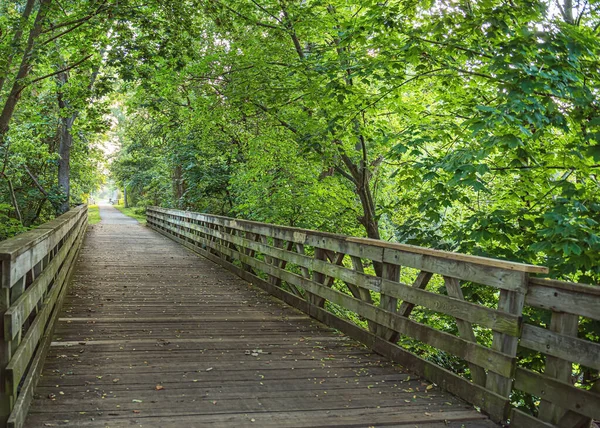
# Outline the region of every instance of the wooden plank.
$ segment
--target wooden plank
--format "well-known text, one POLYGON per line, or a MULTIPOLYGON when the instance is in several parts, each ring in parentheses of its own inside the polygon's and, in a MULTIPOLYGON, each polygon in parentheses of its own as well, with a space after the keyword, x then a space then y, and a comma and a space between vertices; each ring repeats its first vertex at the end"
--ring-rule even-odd
POLYGON ((536 273, 548 273, 549 271, 547 267, 519 263, 459 253, 432 249, 428 248, 373 239, 349 237, 349 241, 359 243, 366 245, 371 245, 391 250, 395 250, 403 252, 432 256, 439 259, 444 259, 465 262, 470 264, 515 271, 519 272, 536 273))
MULTIPOLYGON (((349 269, 282 250, 277 253, 269 246, 249 242, 242 244, 242 238, 232 236, 231 240, 243 246, 247 244, 249 247, 265 254, 276 254, 279 258, 287 260, 294 264, 308 266, 314 271, 346 281, 351 282, 361 287, 377 290, 376 285, 379 281, 383 282, 380 289, 386 295, 406 301, 418 304, 427 308, 472 322, 512 336, 518 336, 520 331, 520 317, 501 311, 492 309, 450 297, 411 287, 405 284, 391 281, 359 273, 349 269)), ((264 272, 276 276, 276 271, 270 273, 264 272)), ((166 227, 167 231, 171 229, 170 225, 166 227)), ((212 236, 220 236, 215 232, 212 236)), ((208 241, 202 244, 208 245, 208 241)))
MULTIPOLYGON (((271 264, 280 270, 282 268, 285 261, 276 257, 271 257, 271 264)), ((274 248, 282 249, 284 245, 284 241, 275 237, 274 242, 274 248)), ((270 278, 270 279, 274 285, 281 287, 281 279, 275 276, 270 278)), ((224 241, 231 242, 231 238, 235 238, 222 233, 221 236, 224 241)), ((246 248, 248 247, 243 247, 246 248)))
POLYGON ((178 216, 181 220, 170 220, 174 223, 184 223, 188 219, 195 219, 219 225, 230 227, 234 229, 246 231, 305 245, 317 247, 326 248, 333 251, 373 260, 381 261, 383 254, 383 249, 375 247, 361 245, 348 241, 345 236, 323 232, 293 228, 230 218, 214 216, 209 216, 205 214, 195 213, 187 213, 187 216, 178 216))
POLYGON ((600 394, 590 391, 583 390, 566 383, 541 374, 536 373, 522 368, 516 368, 514 388, 534 395, 551 402, 560 403, 561 407, 594 419, 600 419, 600 394))
POLYGON ((46 225, 42 225, 37 228, 0 243, 0 259, 6 260, 10 260, 9 270, 3 271, 4 278, 2 282, 3 286, 11 287, 14 284, 38 263, 54 248, 84 213, 84 209, 79 207, 64 214, 46 225))
POLYGON ((600 371, 600 344, 564 334, 557 333, 550 330, 529 324, 524 324, 520 341, 521 346, 558 358, 580 364, 600 371))
MULTIPOLYGON (((44 365, 44 361, 52 340, 58 317, 59 316, 66 293, 67 288, 73 274, 75 263, 69 263, 64 281, 65 285, 57 301, 44 334, 40 341, 40 345, 36 351, 18 397, 7 422, 7 428, 22 428, 24 424, 34 393, 35 388, 39 381, 42 370, 44 365)), ((87 227, 87 216, 82 219, 85 220, 78 238, 73 247, 75 251, 73 260, 77 259, 87 227)))
MULTIPOLYGON (((307 293, 307 299, 310 304, 320 307, 324 307, 325 298, 316 294, 304 287, 296 281, 290 281, 286 279, 287 282, 292 282, 297 286, 301 286, 307 293)), ((315 246, 314 253, 314 259, 310 260, 315 262, 315 264, 325 264, 326 254, 324 249, 315 246)), ((312 280, 314 283, 323 284, 326 282, 327 277, 322 271, 323 269, 313 269, 312 276, 312 280)), ((275 271, 271 274, 280 278, 284 276, 282 272, 275 271)))
POLYGON ((16 397, 16 389, 32 358, 39 342, 46 330, 46 325, 56 303, 59 299, 66 286, 66 280, 76 254, 78 250, 78 246, 73 246, 70 250, 67 258, 61 268, 59 273, 49 294, 45 301, 42 309, 37 315, 19 346, 14 353, 6 369, 7 379, 13 386, 16 397))
MULTIPOLYGON (((276 229, 294 234, 313 235, 337 240, 341 242, 356 243, 365 248, 377 248, 403 251, 404 252, 432 256, 437 258, 460 261, 476 265, 486 266, 522 272, 539 273, 549 273, 546 267, 529 265, 518 263, 443 251, 372 239, 351 237, 310 230, 279 226, 275 226, 262 223, 205 214, 185 212, 186 211, 160 209, 152 206, 151 211, 174 214, 183 218, 193 218, 250 231, 255 232, 252 227, 256 229, 265 228, 272 230, 276 229)), ((350 251, 334 249, 327 246, 322 247, 337 251, 375 260, 364 254, 354 254, 350 251)), ((308 244, 318 246, 318 244, 308 244)), ((304 244, 308 242, 299 242, 304 244)))
MULTIPOLYGON (((331 328, 306 318, 299 320, 299 314, 205 260, 197 258, 182 247, 141 226, 115 224, 118 214, 113 208, 102 208, 115 216, 103 225, 92 228, 78 262, 72 292, 68 294, 46 365, 26 425, 31 428, 66 423, 75 426, 119 426, 124 424, 170 426, 185 424, 248 425, 279 427, 327 425, 347 426, 388 425, 401 422, 425 424, 434 421, 442 428, 446 420, 452 423, 484 422, 485 417, 456 398, 412 374, 406 374, 372 351, 342 336, 331 328), (195 317, 181 322, 142 322, 152 318, 195 317), (255 356, 244 353, 252 348, 266 351, 255 356)), ((252 275, 232 258, 230 264, 225 258, 237 254, 256 262, 240 245, 230 249, 227 242, 211 241, 212 248, 193 231, 175 227, 171 239, 206 255, 252 280, 252 275), (214 254, 222 250, 223 259, 214 254)), ((325 321, 331 314, 264 280, 266 286, 300 304, 308 312, 319 311, 325 321)), ((469 391, 469 382, 459 379, 454 384, 469 391)), ((331 317, 331 324, 344 323, 339 318, 331 317)), ((494 396, 482 397, 494 404, 494 396)), ((270 265, 273 271, 285 271, 270 265)))
MULTIPOLYGON (((397 282, 399 281, 400 273, 400 266, 387 263, 383 263, 382 278, 390 281, 397 282)), ((395 296, 388 295, 382 292, 380 296, 380 307, 385 310, 392 313, 396 313, 398 309, 398 300, 395 296)), ((397 342, 399 338, 399 333, 382 325, 377 326, 377 335, 392 342, 397 342)))
MULTIPOLYGON (((315 281, 304 278, 291 272, 279 271, 280 278, 289 283, 293 283, 311 293, 340 305, 378 324, 399 332, 456 355, 468 361, 474 362, 495 372, 499 372, 505 375, 510 376, 514 359, 505 355, 493 351, 480 345, 434 329, 430 327, 399 316, 327 287, 315 281)), ((228 255, 234 259, 241 260, 264 272, 274 274, 278 272, 276 268, 258 260, 250 258, 243 254, 227 249, 228 255)), ((219 251, 226 251, 222 246, 219 251)))
POLYGON ((515 408, 511 409, 510 426, 516 428, 556 428, 554 424, 547 423, 533 416, 515 408))
POLYGON ((36 262, 34 256, 38 256, 37 255, 43 245, 45 250, 48 244, 48 239, 51 235, 53 231, 42 229, 35 229, 19 235, 9 240, 3 241, 0 245, 0 257, 7 261, 6 267, 3 271, 2 286, 10 288, 28 272, 36 262))
MULTIPOLYGON (((545 309, 549 309, 556 312, 563 312, 575 314, 597 320, 600 320, 600 311, 597 310, 600 306, 600 295, 595 291, 590 293, 590 288, 595 286, 579 287, 574 287, 572 290, 567 287, 556 288, 557 282, 543 281, 538 280, 534 281, 530 281, 526 297, 526 304, 535 307, 545 309)), ((600 289, 600 287, 594 287, 600 289)))
MULTIPOLYGON (((420 358, 392 343, 384 340, 349 322, 341 319, 321 308, 309 304, 305 301, 255 276, 250 274, 223 260, 207 252, 200 247, 196 247, 199 253, 228 269, 250 282, 259 286, 283 301, 296 307, 322 322, 341 331, 356 340, 360 341, 375 351, 401 364, 408 369, 436 383, 450 392, 457 395, 478 406, 495 421, 503 421, 509 405, 508 400, 466 380, 430 362, 420 358)), ((165 231, 165 236, 177 239, 165 231)), ((473 345, 465 341, 469 346, 473 345)), ((377 310, 381 309, 373 307, 377 310)))
MULTIPOLYGON (((466 321, 456 317, 456 322, 459 333, 460 336, 467 341, 477 343, 477 340, 473 331, 472 324, 466 321)), ((459 282, 456 278, 444 277, 445 286, 449 296, 462 300, 464 300, 464 296, 459 282)), ((470 362, 469 367, 473 381, 478 385, 485 386, 486 382, 486 373, 483 367, 478 366, 470 362)))
MULTIPOLYGON (((356 286, 354 283, 345 282, 349 290, 355 298, 357 298, 369 304, 373 304, 373 301, 370 290, 360 287, 356 286)), ((354 270, 360 274, 364 274, 364 267, 361 259, 355 256, 351 256, 352 264, 354 270)), ((372 333, 376 333, 377 328, 377 324, 371 320, 367 320, 368 330, 372 333)))
MULTIPOLYGON (((0 426, 5 423, 9 416, 12 404, 12 387, 5 381, 6 377, 6 366, 8 363, 12 354, 12 341, 6 341, 3 336, 0 336, 0 379, 3 381, 0 381, 0 426)), ((0 287, 0 315, 10 306, 10 288, 6 287, 0 287)), ((9 262, 0 260, 0 270, 5 269, 9 262)), ((0 316, 0 324, 2 328, 0 331, 4 331, 4 317, 0 316)), ((2 280, 2 276, 0 276, 0 281, 2 280)))
MULTIPOLYGON (((521 319, 525 296, 515 291, 501 290, 498 305, 498 309, 521 319)), ((494 330, 493 335, 492 348, 500 352, 516 357, 518 345, 518 337, 505 334, 494 330)), ((506 397, 510 397, 513 381, 512 376, 504 376, 494 373, 488 373, 486 381, 486 388, 493 391, 502 396, 506 397)), ((527 282, 527 274, 523 274, 521 280, 525 285, 527 282)), ((506 417, 510 416, 507 413, 506 417)))
MULTIPOLYGON (((573 368, 570 360, 566 360, 552 356, 547 356, 544 375, 555 378, 566 383, 571 383, 572 370, 573 368)), ((579 317, 576 315, 553 312, 550 327, 551 331, 569 336, 576 337, 578 330, 579 317)), ((546 400, 542 400, 540 406, 540 418, 545 421, 556 424, 565 413, 563 409, 553 403, 546 400)))
POLYGON ((73 242, 78 238, 80 230, 82 227, 82 220, 77 225, 75 230, 70 235, 57 254, 28 288, 11 306, 4 314, 4 335, 6 340, 14 339, 21 330, 22 325, 27 319, 32 311, 45 294, 48 286, 54 278, 59 268, 66 256, 73 242))
MULTIPOLYGON (((296 251, 298 254, 305 255, 305 248, 303 244, 296 243, 296 251)), ((300 266, 300 271, 301 269, 302 275, 306 278, 310 278, 311 275, 308 269, 304 266, 300 266)))
POLYGON ((427 253, 417 252, 410 252, 386 248, 384 252, 384 262, 400 265, 427 271, 462 280, 495 287, 508 290, 525 292, 527 286, 520 279, 523 275, 522 271, 515 269, 509 269, 487 264, 474 264, 466 263, 462 260, 457 260, 450 258, 440 257, 436 257, 427 253))
MULTIPOLYGON (((560 420, 557 425, 558 427, 563 428, 590 428, 593 422, 591 418, 584 416, 576 412, 569 410, 560 420)), ((595 393, 600 394, 600 382, 596 381, 590 390, 590 391, 595 393)))
POLYGON ((404 301, 419 305, 463 320, 490 328, 495 331, 503 332, 511 336, 518 336, 520 331, 519 321, 519 317, 514 315, 451 297, 442 295, 412 287, 406 284, 383 280, 381 289, 385 294, 396 297, 404 301))
MULTIPOLYGON (((432 272, 421 271, 412 285, 412 287, 419 289, 425 289, 430 280, 432 276, 432 272)), ((403 301, 400 306, 398 313, 402 316, 409 317, 415 305, 414 303, 403 301)))
POLYGON ((333 264, 326 261, 326 255, 321 256, 314 258, 301 254, 268 245, 265 240, 263 243, 253 242, 243 238, 229 235, 229 236, 203 228, 200 228, 212 236, 224 239, 246 248, 252 249, 265 255, 265 257, 281 259, 307 269, 344 281, 350 282, 355 285, 375 291, 380 291, 380 287, 381 279, 376 277, 352 270, 334 263, 333 264))
POLYGON ((538 278, 533 277, 529 279, 529 288, 533 287, 538 286, 563 290, 571 291, 582 294, 600 296, 600 288, 596 285, 578 283, 561 281, 557 280, 538 278))

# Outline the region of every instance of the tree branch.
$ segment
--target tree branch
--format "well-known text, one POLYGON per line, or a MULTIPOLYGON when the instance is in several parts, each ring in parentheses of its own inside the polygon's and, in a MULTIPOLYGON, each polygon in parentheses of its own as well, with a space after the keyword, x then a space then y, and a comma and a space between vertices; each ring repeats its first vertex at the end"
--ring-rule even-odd
POLYGON ((259 21, 257 21, 244 15, 232 8, 216 0, 212 0, 216 3, 233 13, 239 17, 255 25, 267 28, 275 29, 280 31, 284 31, 282 28, 277 26, 263 23, 259 21))
POLYGON ((105 5, 107 4, 105 0, 96 10, 96 11, 88 15, 81 18, 55 25, 50 24, 50 28, 41 32, 43 34, 54 31, 63 27, 81 23, 81 22, 85 22, 89 20, 103 11, 105 5))
POLYGON ((41 185, 38 180, 29 169, 25 164, 24 167, 24 168, 27 173, 30 177, 34 183, 35 185, 46 198, 48 198, 48 194, 44 188, 41 185))
POLYGON ((23 224, 23 220, 19 207, 12 182, 8 176, 3 172, 0 174, 6 181, 9 188, 10 197, 12 202, 18 219, 21 224, 23 224))
POLYGON ((433 41, 435 40, 430 40, 419 37, 413 37, 417 40, 427 43, 453 48, 458 50, 487 58, 491 59, 495 58, 493 56, 470 49, 461 46, 448 43, 433 41))
POLYGON ((42 76, 32 80, 28 85, 31 85, 37 82, 45 79, 54 76, 72 69, 80 65, 84 62, 86 61, 94 55, 90 54, 85 57, 79 61, 67 67, 49 74, 42 76))

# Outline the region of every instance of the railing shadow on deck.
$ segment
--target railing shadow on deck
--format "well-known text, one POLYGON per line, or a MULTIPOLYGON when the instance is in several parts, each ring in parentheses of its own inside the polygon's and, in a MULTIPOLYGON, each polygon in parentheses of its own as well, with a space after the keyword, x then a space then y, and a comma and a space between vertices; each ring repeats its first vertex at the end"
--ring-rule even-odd
POLYGON ((0 427, 22 427, 52 339, 53 332, 87 226, 87 205, 82 205, 37 228, 0 243, 0 334, 0 418, 0 427))
POLYGON ((575 386, 572 380, 573 363, 600 371, 600 343, 578 336, 579 325, 590 320, 600 320, 600 287, 537 278, 532 275, 549 273, 547 268, 362 238, 352 237, 177 210, 151 207, 146 210, 148 226, 215 262, 324 323, 362 342, 374 350, 478 407, 495 421, 515 426, 571 428, 589 426, 593 418, 600 419, 600 382, 589 390, 575 386), (471 376, 460 375, 412 352, 398 343, 398 339, 432 347, 461 360, 467 365, 471 376), (458 334, 439 330, 414 319, 414 308, 418 306, 434 316, 452 317, 458 334), (545 361, 543 373, 527 369, 516 359, 519 346, 534 352, 545 361), (462 290, 474 284, 496 298, 494 308, 467 300, 462 290), (537 417, 511 406, 511 393, 525 394, 537 404, 537 417), (550 324, 524 322, 523 312, 544 310, 550 324), (341 311, 352 312, 365 321, 356 323, 334 314, 341 311))

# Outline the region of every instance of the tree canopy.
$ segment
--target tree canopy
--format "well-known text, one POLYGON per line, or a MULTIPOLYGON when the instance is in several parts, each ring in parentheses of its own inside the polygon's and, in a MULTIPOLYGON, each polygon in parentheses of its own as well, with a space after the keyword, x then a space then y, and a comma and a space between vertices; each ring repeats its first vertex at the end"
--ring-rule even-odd
MULTIPOLYGON (((356 0, 185 0, 18 0, 0 3, 0 240, 10 237, 67 210, 70 204, 81 203, 110 176, 138 209, 157 205, 412 244, 549 266, 553 278, 596 284, 600 283, 600 20, 599 0, 356 0), (103 147, 106 143, 119 147, 109 160, 103 147)), ((477 301, 495 300, 478 289, 464 291, 477 301)), ((582 334, 598 337, 598 326, 590 323, 582 334)), ((416 310, 419 321, 445 323, 416 310)), ((543 312, 525 315, 546 324, 543 312)), ((534 356, 523 356, 534 369, 540 360, 534 356)))
POLYGON ((557 276, 587 282, 599 281, 597 170, 600 164, 598 97, 598 4, 592 2, 468 1, 446 2, 325 2, 245 1, 222 2, 211 0, 147 8, 136 21, 129 21, 125 32, 115 32, 116 41, 108 62, 121 76, 122 148, 111 167, 116 180, 129 187, 135 202, 201 210, 271 222, 368 236, 514 260, 552 265, 557 276))
POLYGON ((81 201, 103 181, 102 141, 117 141, 120 149, 110 164, 110 173, 137 205, 158 204, 416 244, 554 266, 555 276, 596 283, 600 275, 599 210, 597 171, 600 165, 600 119, 598 100, 599 4, 595 1, 365 1, 291 2, 282 0, 96 1, 21 0, 2 4, 0 18, 4 30, 0 39, 0 139, 2 236, 8 236, 66 210, 69 203, 81 201))

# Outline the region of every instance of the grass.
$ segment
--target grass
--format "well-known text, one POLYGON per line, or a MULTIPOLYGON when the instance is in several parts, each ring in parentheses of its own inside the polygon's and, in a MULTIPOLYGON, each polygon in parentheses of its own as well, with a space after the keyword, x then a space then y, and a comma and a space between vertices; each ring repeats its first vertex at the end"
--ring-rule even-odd
POLYGON ((89 225, 93 225, 98 223, 102 220, 99 213, 99 209, 97 205, 88 205, 88 223, 89 225))
POLYGON ((124 214, 137 220, 141 224, 145 225, 146 223, 146 219, 145 214, 143 214, 144 211, 140 212, 141 209, 136 207, 131 208, 133 207, 126 208, 121 204, 115 204, 113 206, 124 214))

